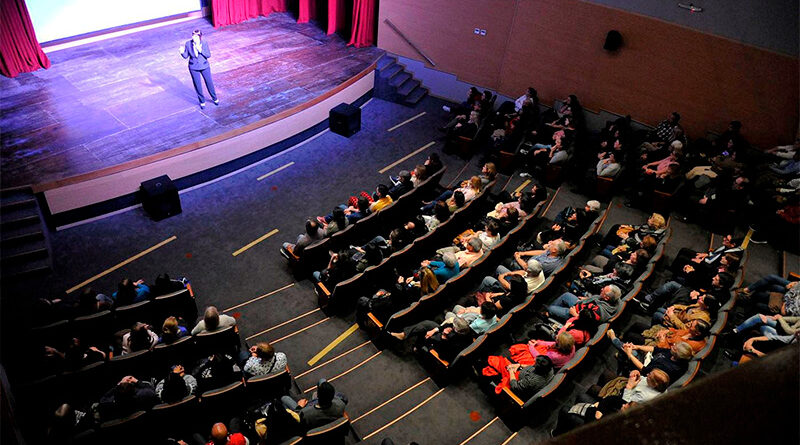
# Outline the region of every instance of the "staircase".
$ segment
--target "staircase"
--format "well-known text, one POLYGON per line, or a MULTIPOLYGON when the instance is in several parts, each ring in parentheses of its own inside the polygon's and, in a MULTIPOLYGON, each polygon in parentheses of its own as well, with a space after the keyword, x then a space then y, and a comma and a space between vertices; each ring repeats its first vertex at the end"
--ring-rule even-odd
POLYGON ((47 274, 52 271, 49 247, 45 233, 45 227, 36 197, 29 186, 0 190, 0 275, 3 281, 47 274))
POLYGON ((405 70, 403 65, 399 64, 395 57, 385 54, 377 63, 377 71, 378 75, 376 79, 375 92, 376 97, 408 106, 415 107, 429 92, 427 88, 423 87, 419 80, 414 79, 412 75, 405 70))

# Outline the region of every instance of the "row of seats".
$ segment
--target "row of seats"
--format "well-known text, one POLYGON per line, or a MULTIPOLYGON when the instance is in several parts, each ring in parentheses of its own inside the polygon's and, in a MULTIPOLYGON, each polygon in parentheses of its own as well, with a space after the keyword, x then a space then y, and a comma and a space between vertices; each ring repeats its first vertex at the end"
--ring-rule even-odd
POLYGON ((311 271, 321 269, 328 261, 330 251, 352 245, 359 245, 373 238, 380 233, 385 233, 396 227, 401 219, 416 209, 423 197, 430 195, 437 187, 446 170, 445 166, 421 183, 378 212, 373 213, 327 238, 317 241, 306 247, 301 257, 289 252, 290 267, 299 275, 308 275, 311 271))
POLYGON ((91 344, 108 340, 114 332, 131 327, 137 321, 159 324, 169 316, 175 316, 182 317, 187 320, 194 320, 197 313, 197 308, 194 295, 190 289, 186 288, 136 303, 69 319, 60 320, 46 325, 32 328, 31 332, 33 341, 40 346, 45 345, 54 346, 63 344, 73 337, 77 337, 91 344))
MULTIPOLYGON (((444 245, 462 232, 465 225, 473 219, 477 211, 483 207, 496 183, 496 179, 485 186, 481 193, 451 215, 449 219, 419 238, 409 245, 386 258, 379 264, 369 267, 362 272, 346 280, 339 282, 331 291, 322 283, 316 283, 315 288, 321 308, 343 312, 351 310, 357 298, 367 293, 370 284, 378 285, 385 282, 394 271, 413 267, 413 262, 419 259, 421 255, 444 245)), ((403 219, 395 218, 395 224, 403 219)))

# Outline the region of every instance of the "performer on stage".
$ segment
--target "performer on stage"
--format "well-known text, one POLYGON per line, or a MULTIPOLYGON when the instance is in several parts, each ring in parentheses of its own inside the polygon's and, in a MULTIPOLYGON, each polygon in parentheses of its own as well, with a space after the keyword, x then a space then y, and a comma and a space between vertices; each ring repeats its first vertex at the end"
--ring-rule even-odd
POLYGON ((192 34, 192 39, 186 42, 179 50, 182 57, 189 60, 188 68, 192 78, 193 84, 199 100, 201 108, 205 108, 206 104, 201 82, 201 75, 205 83, 214 104, 218 106, 219 102, 217 97, 211 76, 210 66, 208 60, 211 56, 209 44, 202 40, 202 31, 198 30, 194 30, 192 34))

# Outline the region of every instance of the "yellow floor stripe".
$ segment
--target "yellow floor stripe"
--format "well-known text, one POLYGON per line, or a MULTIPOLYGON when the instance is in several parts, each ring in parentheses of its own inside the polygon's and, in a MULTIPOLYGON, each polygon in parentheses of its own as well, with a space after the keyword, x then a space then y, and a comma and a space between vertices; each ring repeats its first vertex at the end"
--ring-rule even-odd
POLYGON ((177 239, 177 236, 173 236, 143 251, 92 277, 71 288, 66 291, 67 294, 71 293, 100 278, 124 266, 161 247, 177 239))
POLYGON ((224 314, 230 311, 263 299, 286 289, 295 285, 295 283, 291 283, 280 288, 267 293, 237 305, 233 306, 222 311, 224 314))
POLYGON ((335 339, 307 362, 308 366, 312 366, 316 363, 338 345, 359 328, 358 324, 354 324, 335 339))
POLYGON ((277 325, 264 330, 250 336, 245 339, 249 340, 253 338, 279 328, 297 320, 304 317, 316 312, 320 311, 322 309, 318 308, 300 315, 277 325))
POLYGON ((742 250, 746 250, 748 246, 754 231, 752 228, 750 228, 744 238, 740 246, 742 250))
POLYGON ((237 256, 257 244, 263 241, 273 235, 279 232, 278 228, 273 230, 253 241, 243 247, 232 253, 232 256, 237 256))
POLYGON ((411 414, 419 408, 424 405, 429 401, 443 392, 445 388, 442 388, 419 404, 399 417, 375 431, 363 437, 361 441, 365 441, 371 437, 377 434, 399 421, 411 414))
POLYGON ((399 160, 385 167, 378 172, 382 174, 398 165, 408 159, 436 144, 436 141, 433 141, 407 155, 399 160))
POLYGON ((459 445, 463 445, 467 443, 475 437, 481 433, 496 421, 500 417, 496 417, 493 419, 477 431, 470 436, 459 445))
POLYGON ((518 193, 527 187, 531 182, 531 180, 529 179, 525 181, 516 189, 515 188, 515 193, 518 193))
MULTIPOLYGON (((378 351, 378 352, 344 372, 329 379, 327 381, 331 382, 337 379, 346 375, 362 366, 370 361, 382 353, 384 351, 378 351)), ((318 387, 316 385, 312 387, 305 390, 304 393, 306 393, 314 390, 318 387)))
POLYGON ((326 361, 297 375, 293 378, 297 379, 331 363, 347 355, 371 343, 371 341, 369 340, 341 354, 326 361))
POLYGON ((400 127, 415 120, 420 117, 421 117, 427 113, 423 112, 398 124, 388 129, 387 132, 391 132, 400 127))
POLYGON ((281 171, 282 170, 294 165, 294 162, 292 161, 280 167, 261 176, 256 179, 260 181, 268 177, 281 171))
POLYGON ((518 432, 515 432, 507 438, 501 445, 506 445, 517 436, 518 432))
POLYGON ((279 342, 292 337, 293 336, 303 332, 314 327, 327 321, 331 318, 329 317, 314 323, 311 325, 294 332, 278 339, 270 341, 270 344, 275 344, 279 342))
POLYGON ((376 411, 386 405, 399 398, 428 381, 432 378, 428 377, 423 380, 410 387, 374 408, 365 413, 353 420, 351 420, 351 424, 353 424, 365 417, 376 411))

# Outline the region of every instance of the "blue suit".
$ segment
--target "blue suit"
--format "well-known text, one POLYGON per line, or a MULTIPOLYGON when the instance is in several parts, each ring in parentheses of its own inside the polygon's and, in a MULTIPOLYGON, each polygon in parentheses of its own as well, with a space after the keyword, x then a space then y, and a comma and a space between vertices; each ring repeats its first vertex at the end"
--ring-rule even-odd
POLYGON ((210 48, 207 42, 201 41, 201 48, 196 55, 193 41, 190 40, 185 43, 185 49, 181 57, 189 60, 188 66, 195 90, 201 104, 205 104, 205 98, 202 87, 201 80, 201 76, 204 81, 213 101, 216 102, 217 98, 211 75, 210 66, 208 60, 211 56, 210 48))

